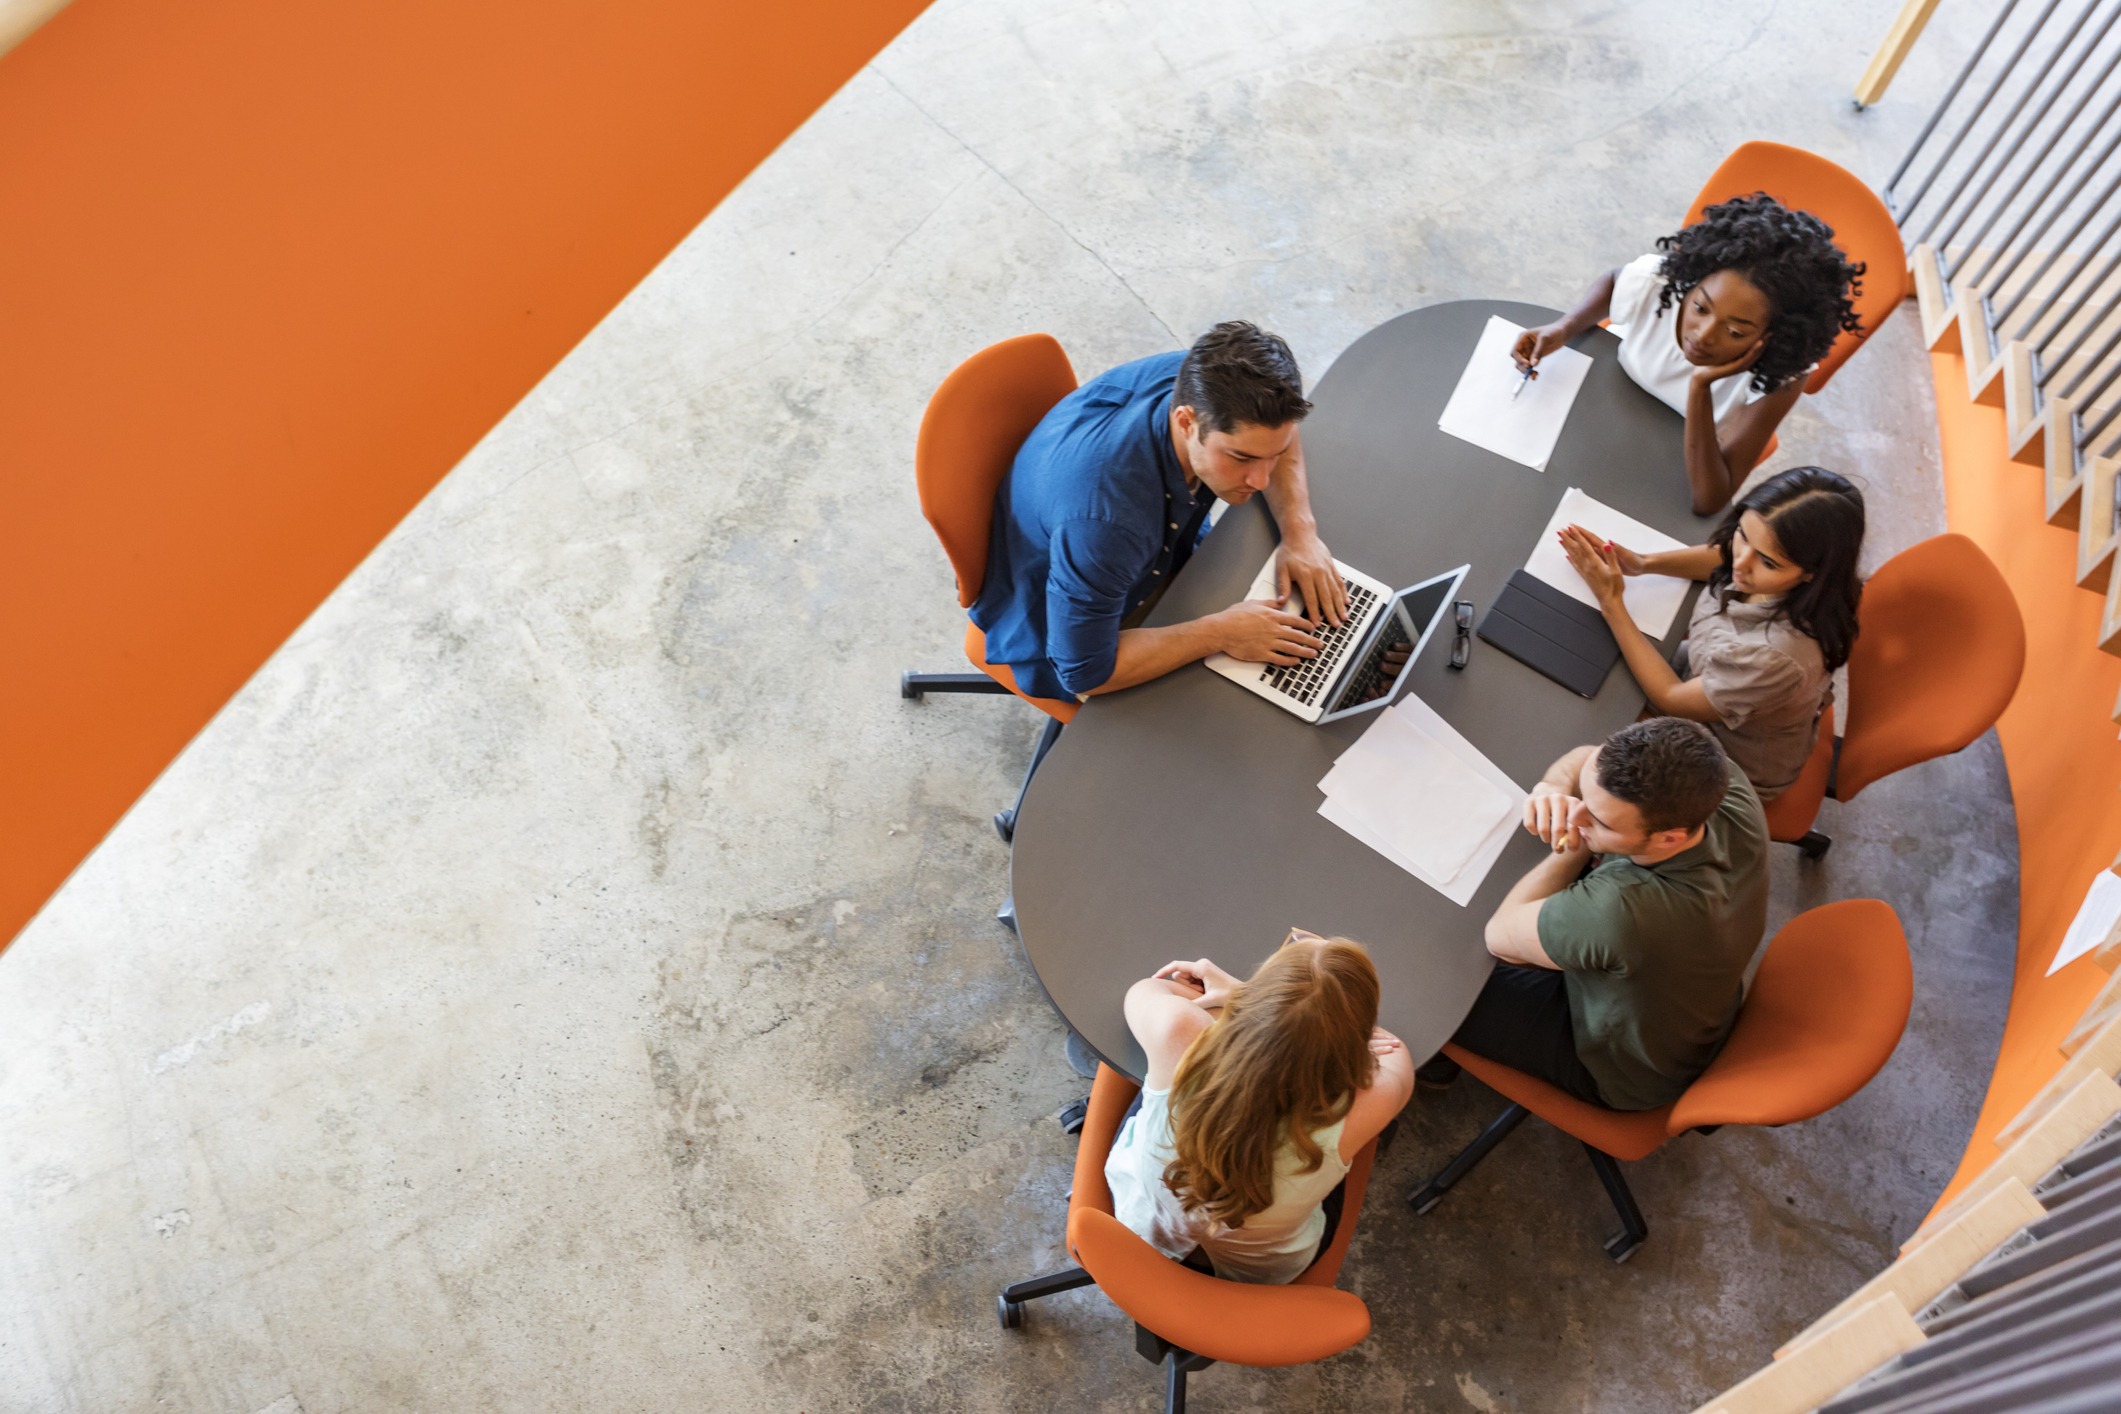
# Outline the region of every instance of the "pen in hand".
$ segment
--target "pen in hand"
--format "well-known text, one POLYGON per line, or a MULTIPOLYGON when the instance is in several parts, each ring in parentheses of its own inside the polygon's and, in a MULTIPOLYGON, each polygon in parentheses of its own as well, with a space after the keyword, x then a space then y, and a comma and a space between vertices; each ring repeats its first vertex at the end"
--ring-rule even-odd
POLYGON ((1536 374, 1533 366, 1529 365, 1520 371, 1520 381, 1517 387, 1513 392, 1510 400, 1515 401, 1536 374))

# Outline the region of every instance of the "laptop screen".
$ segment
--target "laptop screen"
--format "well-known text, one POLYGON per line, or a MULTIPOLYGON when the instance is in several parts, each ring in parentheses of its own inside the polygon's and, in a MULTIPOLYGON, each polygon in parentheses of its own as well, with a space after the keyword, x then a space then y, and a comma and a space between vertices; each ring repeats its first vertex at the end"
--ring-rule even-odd
POLYGON ((1389 701, 1445 611, 1469 567, 1462 566, 1395 593, 1387 611, 1379 615, 1355 665, 1344 674, 1320 722, 1389 701))

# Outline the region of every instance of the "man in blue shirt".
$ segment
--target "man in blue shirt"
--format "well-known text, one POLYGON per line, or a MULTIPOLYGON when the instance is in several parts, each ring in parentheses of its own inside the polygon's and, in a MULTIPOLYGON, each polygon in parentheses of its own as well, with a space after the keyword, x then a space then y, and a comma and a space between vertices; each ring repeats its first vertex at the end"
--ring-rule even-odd
POLYGON ((997 496, 987 576, 970 616, 985 634, 988 661, 1010 666, 1020 686, 1034 696, 1082 698, 1139 684, 1220 651, 1245 661, 1290 664, 1320 651, 1310 629, 1321 620, 1339 624, 1346 613, 1346 592, 1311 514, 1298 425, 1309 410, 1297 365, 1284 340, 1247 322, 1220 323, 1185 352, 1157 355, 1120 366, 1085 384, 1051 409, 1022 446, 997 496), (1132 626, 1188 559, 1213 500, 1240 504, 1263 492, 1281 533, 1275 601, 1247 601, 1199 619, 1156 629, 1132 626), (1282 610, 1293 587, 1313 618, 1282 610))

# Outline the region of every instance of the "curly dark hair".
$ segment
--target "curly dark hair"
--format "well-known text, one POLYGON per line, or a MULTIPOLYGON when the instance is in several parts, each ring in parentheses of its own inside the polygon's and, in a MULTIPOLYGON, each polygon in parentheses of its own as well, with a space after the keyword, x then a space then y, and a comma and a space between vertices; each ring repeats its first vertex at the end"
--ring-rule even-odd
POLYGON ((1763 192, 1708 206, 1698 222, 1655 242, 1664 255, 1660 271, 1665 283, 1658 302, 1659 315, 1703 280, 1719 270, 1733 270, 1758 287, 1771 303, 1770 341, 1750 370, 1753 389, 1768 392, 1799 376, 1824 357, 1840 332, 1864 333, 1852 302, 1867 266, 1851 260, 1833 242, 1833 229, 1810 212, 1791 210, 1763 192))
POLYGON ((1828 672, 1845 665, 1858 630, 1858 614, 1863 585, 1856 570, 1866 525, 1865 503, 1860 490, 1843 476, 1819 466, 1794 467, 1764 481, 1734 503, 1710 541, 1720 553, 1720 562, 1710 575, 1707 592, 1718 597, 1728 614, 1733 539, 1743 515, 1750 510, 1765 520, 1788 558, 1813 576, 1785 595, 1780 610, 1797 629, 1818 641, 1828 672))

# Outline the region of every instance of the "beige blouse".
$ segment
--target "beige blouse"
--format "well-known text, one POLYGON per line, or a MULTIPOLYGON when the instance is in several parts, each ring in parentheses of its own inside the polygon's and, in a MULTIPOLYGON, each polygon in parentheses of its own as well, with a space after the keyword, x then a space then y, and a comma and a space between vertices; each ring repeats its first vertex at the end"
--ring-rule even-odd
POLYGON ((1762 801, 1773 799, 1797 779, 1813 747, 1820 714, 1832 699, 1832 680, 1818 642, 1792 625, 1781 613, 1781 598, 1748 603, 1731 591, 1727 613, 1715 593, 1705 590, 1697 599, 1688 634, 1674 665, 1682 679, 1698 679, 1720 721, 1710 724, 1732 759, 1747 773, 1762 801))

